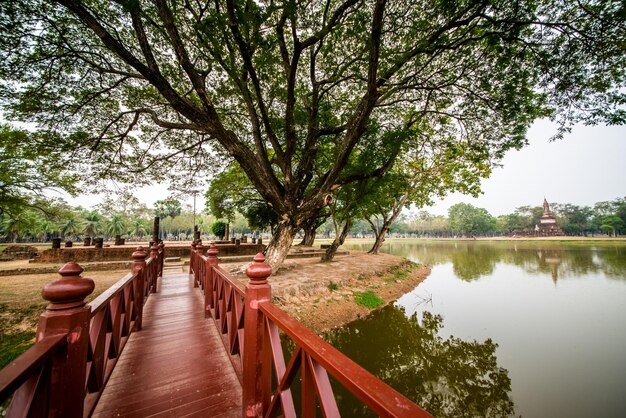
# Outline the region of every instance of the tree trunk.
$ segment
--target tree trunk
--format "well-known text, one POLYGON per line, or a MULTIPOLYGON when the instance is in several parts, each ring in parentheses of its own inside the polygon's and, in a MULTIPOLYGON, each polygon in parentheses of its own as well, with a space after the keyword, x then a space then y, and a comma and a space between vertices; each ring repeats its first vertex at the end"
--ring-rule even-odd
POLYGON ((225 240, 228 241, 229 239, 229 223, 226 223, 225 226, 225 240))
POLYGON ((329 248, 327 248, 325 253, 322 257, 321 262, 328 262, 332 261, 339 247, 344 243, 348 233, 352 225, 352 220, 350 217, 346 222, 340 234, 336 236, 329 248))
POLYGON ((304 236, 301 245, 310 247, 314 245, 314 243, 316 236, 316 231, 315 227, 311 227, 304 230, 304 236))
POLYGON ((273 271, 277 271, 282 264, 288 253, 298 229, 292 225, 285 223, 283 223, 278 225, 272 237, 272 238, 265 251, 266 262, 272 267, 273 271))
POLYGON ((315 217, 305 224, 303 228, 304 236, 302 240, 297 246, 313 246, 316 235, 316 229, 317 223, 315 217))
POLYGON ((376 238, 375 242, 372 247, 368 252, 368 254, 378 254, 378 252, 385 240, 386 235, 391 225, 391 221, 384 221, 382 227, 377 231, 375 231, 376 238))
POLYGON ((408 192, 406 192, 400 199, 395 206, 392 211, 389 217, 382 211, 381 212, 383 223, 382 227, 378 228, 375 228, 373 222, 369 221, 374 231, 376 236, 376 240, 372 248, 367 253, 375 255, 377 254, 385 239, 385 237, 391 225, 396 219, 400 214, 408 198, 408 192))

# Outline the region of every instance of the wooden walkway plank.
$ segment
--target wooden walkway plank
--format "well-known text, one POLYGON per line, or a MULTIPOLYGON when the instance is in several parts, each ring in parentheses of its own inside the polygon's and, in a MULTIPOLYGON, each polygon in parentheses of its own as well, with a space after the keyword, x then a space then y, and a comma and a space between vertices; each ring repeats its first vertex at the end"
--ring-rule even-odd
POLYGON ((159 286, 159 292, 151 295, 144 308, 143 329, 131 335, 99 401, 93 417, 240 417, 242 396, 240 383, 224 348, 218 331, 213 322, 204 318, 202 294, 193 284, 188 274, 166 268, 159 286))

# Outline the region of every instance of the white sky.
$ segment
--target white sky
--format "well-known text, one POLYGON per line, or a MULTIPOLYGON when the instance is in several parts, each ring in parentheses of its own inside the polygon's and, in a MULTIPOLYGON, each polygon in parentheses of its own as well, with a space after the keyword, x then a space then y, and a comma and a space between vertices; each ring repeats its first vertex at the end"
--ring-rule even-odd
MULTIPOLYGON (((517 207, 527 205, 540 206, 545 196, 550 203, 570 203, 583 206, 592 205, 597 202, 626 196, 626 126, 617 127, 597 126, 593 127, 577 126, 562 140, 549 143, 549 139, 556 131, 556 127, 547 121, 537 121, 528 132, 529 145, 519 151, 510 151, 503 161, 503 167, 494 170, 492 176, 483 182, 483 194, 478 198, 454 194, 432 206, 425 209, 434 214, 446 215, 449 207, 455 203, 466 202, 486 209, 495 216, 513 212, 517 207)), ((167 198, 170 194, 166 186, 153 186, 137 190, 136 197, 151 208, 155 201, 167 198)), ((71 204, 91 207, 98 203, 100 197, 91 195, 65 199, 71 204)), ((203 208, 204 200, 200 193, 196 202, 198 212, 203 208)), ((185 203, 194 204, 191 196, 185 203)))
POLYGON ((518 207, 526 205, 542 206, 544 195, 550 203, 569 203, 582 206, 590 206, 599 201, 604 201, 626 196, 626 126, 577 126, 562 140, 550 143, 549 139, 556 131, 555 125, 543 120, 535 123, 528 133, 529 145, 519 151, 510 151, 503 160, 503 167, 494 170, 491 177, 483 181, 483 194, 477 198, 454 194, 427 209, 430 213, 446 215, 449 207, 456 203, 463 202, 487 209, 491 214, 496 216, 513 212, 518 207))

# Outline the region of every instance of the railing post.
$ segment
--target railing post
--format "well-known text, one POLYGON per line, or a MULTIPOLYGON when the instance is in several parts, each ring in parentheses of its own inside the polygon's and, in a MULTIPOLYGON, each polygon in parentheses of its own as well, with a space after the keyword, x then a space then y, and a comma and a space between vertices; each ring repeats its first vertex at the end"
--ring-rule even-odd
POLYGON ((134 301, 136 313, 135 324, 136 330, 141 330, 145 290, 144 288, 145 284, 146 266, 146 260, 147 254, 140 245, 132 255, 133 260, 132 267, 132 272, 135 276, 133 285, 134 289, 134 301))
POLYGON ((151 279, 150 288, 151 292, 156 293, 157 291, 157 284, 159 273, 159 247, 157 243, 153 243, 150 254, 150 258, 152 259, 151 263, 153 270, 153 274, 151 279))
POLYGON ((242 388, 243 404, 243 417, 262 417, 269 406, 271 378, 269 366, 271 362, 268 356, 270 352, 264 345, 264 317, 258 307, 259 302, 271 300, 271 288, 267 281, 272 272, 271 267, 265 263, 265 258, 261 252, 254 257, 254 263, 246 269, 246 275, 251 279, 246 286, 244 301, 244 337, 243 362, 243 384, 242 388))
POLYGON ((159 265, 158 263, 159 269, 159 277, 163 277, 163 270, 165 254, 165 245, 163 241, 162 240, 159 244, 159 265))
POLYGON ((214 243, 211 243, 209 248, 207 252, 207 256, 205 272, 204 304, 205 313, 205 318, 208 318, 211 314, 211 309, 213 306, 213 267, 216 267, 218 264, 218 260, 217 256, 219 252, 214 243))
POLYGON ((190 256, 189 270, 189 274, 192 274, 193 270, 195 270, 195 266, 194 264, 196 256, 196 248, 197 242, 193 241, 191 245, 190 256))
POLYGON ((203 247, 202 241, 198 241, 196 245, 196 252, 194 268, 194 288, 195 288, 199 287, 199 283, 201 278, 200 276, 201 272, 200 269, 202 261, 202 257, 203 247))
MULTIPOLYGON (((71 262, 64 265, 59 271, 61 278, 45 285, 42 291, 42 297, 50 302, 45 311, 40 317, 35 340, 39 341, 50 335, 67 334, 67 347, 59 352, 52 360, 47 417, 55 417, 82 418, 85 389, 85 380, 89 335, 90 308, 83 299, 93 292, 95 285, 93 280, 80 277, 83 270, 77 263, 71 262)), ((15 394, 7 416, 13 416, 13 413, 26 411, 32 394, 28 393, 28 384, 24 384, 15 394)))

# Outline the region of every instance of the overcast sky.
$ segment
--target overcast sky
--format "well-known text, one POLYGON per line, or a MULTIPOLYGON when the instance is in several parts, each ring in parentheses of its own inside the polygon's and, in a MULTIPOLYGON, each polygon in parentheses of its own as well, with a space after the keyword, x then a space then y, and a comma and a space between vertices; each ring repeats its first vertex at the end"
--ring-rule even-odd
POLYGON ((542 206, 544 195, 549 202, 570 203, 582 206, 589 206, 599 201, 604 201, 626 196, 626 126, 617 127, 597 126, 577 126, 562 140, 550 142, 549 138, 556 132, 555 126, 546 121, 537 121, 528 132, 529 145, 519 151, 512 151, 503 159, 503 167, 494 170, 491 177, 483 181, 483 194, 477 198, 455 194, 445 199, 427 210, 436 214, 447 214, 447 209, 455 203, 464 202, 487 209, 492 215, 501 215, 513 212, 517 207, 527 205, 542 206))
MULTIPOLYGON (((539 121, 533 125, 528 135, 530 145, 519 151, 510 151, 503 161, 503 167, 494 170, 491 177, 483 182, 483 194, 478 198, 455 194, 426 209, 431 213, 445 215, 450 206, 459 202, 466 202, 486 209, 495 216, 513 212, 517 207, 527 205, 541 206, 545 195, 550 203, 570 203, 583 206, 592 205, 597 202, 626 196, 626 126, 618 127, 597 126, 593 127, 577 126, 562 140, 549 143, 549 139, 556 131, 555 126, 546 121, 539 121)), ((136 197, 151 208, 156 200, 167 198, 170 193, 164 185, 137 190, 136 197)), ((76 199, 66 198, 70 204, 91 207, 98 203, 98 196, 82 196, 76 199)), ((198 195, 197 202, 198 211, 203 207, 203 198, 198 195)), ((193 197, 186 202, 193 205, 193 197)))

